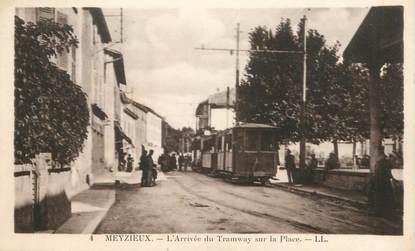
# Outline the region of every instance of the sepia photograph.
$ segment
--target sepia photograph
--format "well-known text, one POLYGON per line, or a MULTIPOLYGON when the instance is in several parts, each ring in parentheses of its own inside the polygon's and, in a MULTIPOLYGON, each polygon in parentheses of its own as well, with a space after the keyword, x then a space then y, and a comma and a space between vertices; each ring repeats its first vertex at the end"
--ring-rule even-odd
POLYGON ((326 7, 223 8, 149 7, 63 6, 52 4, 13 7, 13 88, 13 171, 12 184, 14 188, 13 233, 18 236, 84 236, 91 242, 98 237, 104 242, 196 242, 243 243, 248 246, 251 242, 314 243, 330 242, 327 236, 343 235, 404 237, 405 199, 408 193, 404 186, 408 179, 404 174, 405 155, 413 151, 406 149, 407 112, 405 104, 404 79, 408 69, 404 66, 405 52, 404 19, 408 6, 398 4, 349 7, 336 6, 326 7), (259 234, 265 239, 253 238, 259 234))

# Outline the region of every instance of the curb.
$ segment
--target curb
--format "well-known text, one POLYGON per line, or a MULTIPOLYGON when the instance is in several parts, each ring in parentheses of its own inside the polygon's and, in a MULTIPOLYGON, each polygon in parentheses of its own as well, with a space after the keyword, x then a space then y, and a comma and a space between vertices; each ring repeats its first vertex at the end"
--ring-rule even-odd
POLYGON ((110 197, 106 204, 104 206, 104 210, 98 213, 88 224, 86 228, 85 227, 81 234, 92 234, 95 232, 102 220, 106 215, 109 210, 114 203, 115 201, 115 190, 111 190, 109 196, 110 197))
POLYGON ((115 190, 109 190, 106 196, 106 200, 105 205, 101 206, 102 210, 101 210, 92 216, 90 217, 93 219, 88 219, 88 224, 84 227, 78 227, 74 229, 69 232, 66 230, 62 230, 70 220, 70 219, 57 228, 53 233, 58 234, 86 234, 90 235, 94 233, 98 227, 102 220, 106 215, 109 210, 114 203, 115 201, 115 190))
POLYGON ((286 190, 294 193, 310 195, 316 195, 325 198, 333 200, 341 201, 347 203, 352 206, 363 209, 366 209, 368 206, 368 204, 364 202, 350 199, 333 195, 325 193, 314 191, 307 191, 300 188, 287 186, 282 184, 274 183, 273 186, 276 187, 284 188, 286 190))

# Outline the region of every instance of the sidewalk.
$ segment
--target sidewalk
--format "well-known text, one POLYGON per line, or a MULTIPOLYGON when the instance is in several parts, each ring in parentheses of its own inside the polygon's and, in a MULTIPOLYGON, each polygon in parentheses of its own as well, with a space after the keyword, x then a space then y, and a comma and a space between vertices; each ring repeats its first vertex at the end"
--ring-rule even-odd
MULTIPOLYGON (((122 184, 137 185, 141 183, 142 171, 134 171, 132 172, 118 172, 112 176, 99 177, 95 181, 94 185, 90 188, 77 194, 71 199, 72 205, 72 216, 61 226, 54 233, 63 234, 93 234, 96 229, 108 211, 115 201, 115 180, 122 184)), ((157 181, 167 180, 162 172, 159 171, 157 181)))
POLYGON ((273 182, 272 185, 283 188, 287 190, 292 192, 304 194, 315 195, 326 198, 332 200, 344 202, 352 206, 360 208, 367 208, 367 197, 358 192, 351 191, 341 190, 325 187, 314 185, 300 185, 284 183, 273 182))
POLYGON ((302 194, 315 195, 331 200, 343 202, 355 207, 359 208, 366 209, 368 205, 367 197, 359 192, 355 191, 350 191, 331 188, 322 186, 314 185, 306 185, 288 184, 288 179, 285 170, 279 170, 277 174, 278 180, 271 180, 271 185, 285 189, 291 192, 302 194))
POLYGON ((103 185, 98 185, 93 186, 89 189, 82 192, 72 198, 72 216, 61 226, 57 229, 55 233, 62 234, 92 234, 98 226, 99 224, 115 201, 115 191, 112 185, 107 184, 103 185))

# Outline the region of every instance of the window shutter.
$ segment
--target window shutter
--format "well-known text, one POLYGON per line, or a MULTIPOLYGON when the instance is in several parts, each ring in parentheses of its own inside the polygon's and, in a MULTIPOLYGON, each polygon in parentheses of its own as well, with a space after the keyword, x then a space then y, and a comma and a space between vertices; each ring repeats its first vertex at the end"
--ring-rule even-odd
POLYGON ((76 48, 73 44, 71 47, 72 62, 71 69, 72 67, 71 72, 71 77, 73 82, 76 82, 76 48))
POLYGON ((37 8, 37 21, 47 20, 48 19, 54 21, 55 17, 55 9, 53 8, 48 8, 45 7, 41 8, 37 8))
MULTIPOLYGON (((68 71, 68 52, 65 50, 58 55, 57 60, 57 65, 61 68, 66 71, 68 71)), ((57 12, 57 23, 62 24, 62 25, 67 24, 67 15, 64 14, 58 11, 57 12)))

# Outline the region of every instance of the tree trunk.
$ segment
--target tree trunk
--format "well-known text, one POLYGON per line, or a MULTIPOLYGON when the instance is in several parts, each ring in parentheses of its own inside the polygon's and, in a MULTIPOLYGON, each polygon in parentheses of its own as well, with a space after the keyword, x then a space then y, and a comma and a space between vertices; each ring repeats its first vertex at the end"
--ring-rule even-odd
POLYGON ((333 141, 334 153, 337 159, 339 159, 338 144, 337 139, 334 139, 333 141))
POLYGON ((379 91, 380 73, 380 69, 382 65, 378 64, 372 64, 369 66, 370 74, 369 92, 370 118, 370 169, 373 174, 374 172, 376 163, 378 159, 379 153, 379 147, 382 143, 382 139, 380 119, 380 102, 379 91))

